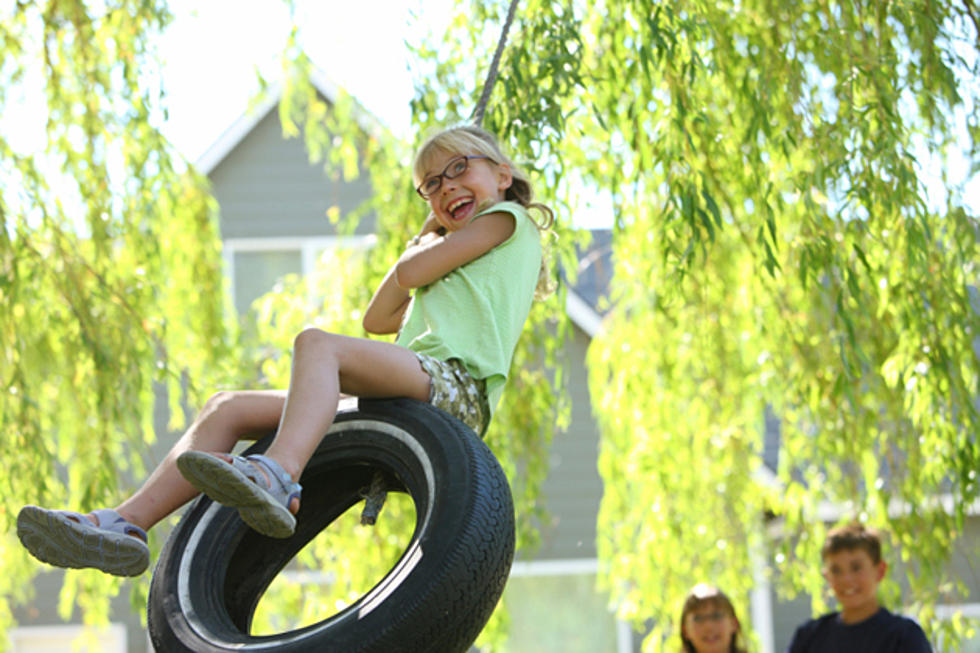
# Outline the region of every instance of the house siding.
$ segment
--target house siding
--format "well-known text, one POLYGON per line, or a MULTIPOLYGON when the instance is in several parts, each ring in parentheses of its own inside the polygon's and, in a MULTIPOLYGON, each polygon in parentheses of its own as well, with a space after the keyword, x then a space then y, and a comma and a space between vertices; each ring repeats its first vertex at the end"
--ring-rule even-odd
POLYGON ((571 406, 571 418, 567 431, 555 433, 549 455, 549 473, 541 488, 546 513, 545 520, 540 526, 541 546, 530 553, 530 559, 542 560, 596 558, 596 522, 603 485, 596 466, 598 451, 598 429, 591 409, 584 360, 590 337, 576 326, 564 354, 563 363, 568 371, 571 406))
MULTIPOLYGON (((322 164, 310 164, 301 138, 284 139, 277 110, 270 110, 209 174, 213 193, 220 207, 220 227, 222 239, 276 237, 282 236, 311 237, 335 234, 336 230, 327 217, 327 211, 336 206, 343 215, 355 209, 371 194, 371 185, 365 174, 350 182, 331 178, 322 164)), ((373 221, 366 220, 357 228, 357 233, 372 233, 373 221)))

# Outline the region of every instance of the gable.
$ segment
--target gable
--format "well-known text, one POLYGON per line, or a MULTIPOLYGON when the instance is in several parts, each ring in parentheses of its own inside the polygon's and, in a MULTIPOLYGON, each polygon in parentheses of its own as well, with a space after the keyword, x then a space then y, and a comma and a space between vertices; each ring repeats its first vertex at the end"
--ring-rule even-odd
MULTIPOLYGON (((327 217, 327 211, 336 205, 343 215, 356 208, 370 195, 371 187, 366 175, 350 182, 330 178, 322 164, 311 164, 301 138, 283 138, 278 112, 272 106, 209 172, 213 193, 220 206, 220 228, 223 239, 242 238, 322 236, 334 234, 336 230, 327 217)), ((357 233, 368 233, 371 226, 362 224, 357 233)))

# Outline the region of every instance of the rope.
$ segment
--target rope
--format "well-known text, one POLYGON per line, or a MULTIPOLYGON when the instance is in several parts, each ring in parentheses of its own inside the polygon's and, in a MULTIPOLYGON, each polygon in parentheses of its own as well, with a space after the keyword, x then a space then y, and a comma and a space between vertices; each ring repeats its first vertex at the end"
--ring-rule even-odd
MULTIPOLYGON (((518 0, 511 0, 508 11, 488 73, 477 105, 471 117, 472 123, 477 126, 481 125, 485 110, 494 84, 498 75, 499 62, 506 42, 506 37, 514 17, 518 0)), ((370 487, 362 489, 361 496, 366 500, 361 515, 361 525, 374 525, 386 499, 387 494, 384 476, 381 472, 376 470, 373 475, 370 487)))
POLYGON ((365 504, 363 508, 360 521, 361 525, 374 525, 383 506, 388 492, 385 488, 385 479, 383 473, 379 470, 375 470, 369 488, 362 489, 361 495, 365 500, 365 504))
POLYGON ((494 84, 498 75, 498 67, 501 56, 506 40, 507 34, 514 17, 518 0, 511 0, 507 15, 498 42, 480 97, 471 117, 472 123, 477 126, 481 125, 487 104, 494 84))

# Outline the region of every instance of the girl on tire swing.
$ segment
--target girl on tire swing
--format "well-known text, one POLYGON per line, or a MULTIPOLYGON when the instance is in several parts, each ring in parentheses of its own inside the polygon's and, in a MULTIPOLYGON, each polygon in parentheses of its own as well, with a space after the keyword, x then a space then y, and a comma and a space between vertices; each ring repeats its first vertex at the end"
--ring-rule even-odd
POLYGON ((146 530, 202 492, 218 503, 237 508, 247 525, 267 536, 283 538, 293 534, 301 490, 298 479, 335 417, 341 393, 364 397, 407 397, 433 403, 483 435, 503 388, 513 354, 537 288, 547 283, 539 231, 550 229, 554 216, 549 207, 533 202, 529 179, 502 153, 492 135, 476 126, 460 126, 437 133, 425 142, 415 158, 413 172, 417 191, 432 209, 421 228, 386 275, 366 309, 362 324, 369 334, 399 333, 394 343, 337 335, 309 327, 295 338, 289 391, 221 391, 210 398, 189 428, 136 493, 113 509, 100 509, 87 514, 25 506, 17 517, 17 533, 24 546, 39 560, 63 568, 94 568, 113 575, 136 576, 149 566, 146 530), (277 432, 265 455, 242 457, 229 454, 238 440, 255 438, 276 428, 277 432), (527 211, 534 207, 544 220, 535 223, 527 211))

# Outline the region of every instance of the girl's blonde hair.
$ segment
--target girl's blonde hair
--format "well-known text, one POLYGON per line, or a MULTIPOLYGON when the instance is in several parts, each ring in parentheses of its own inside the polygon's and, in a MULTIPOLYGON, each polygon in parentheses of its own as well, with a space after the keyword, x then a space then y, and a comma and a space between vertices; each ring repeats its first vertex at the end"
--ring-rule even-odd
POLYGON ((724 611, 739 625, 736 630, 729 645, 729 653, 745 653, 746 649, 741 642, 741 627, 733 605, 730 599, 719 588, 703 583, 699 583, 692 588, 685 600, 680 619, 680 633, 683 653, 697 653, 694 645, 684 634, 683 626, 685 620, 689 614, 706 605, 724 611))
POLYGON ((413 165, 413 176, 416 186, 421 182, 426 172, 431 169, 432 161, 440 154, 483 155, 499 164, 506 164, 511 170, 512 184, 505 192, 505 200, 513 201, 528 209, 534 209, 541 214, 541 221, 532 220, 542 234, 544 253, 535 294, 540 299, 553 292, 556 285, 549 272, 549 262, 553 236, 554 212, 545 204, 533 201, 533 194, 528 175, 503 153, 493 135, 485 130, 474 125, 463 125, 443 130, 429 137, 418 150, 413 165))
POLYGON ((528 175, 502 152, 494 136, 482 128, 472 125, 462 125, 441 131, 429 137, 418 150, 413 166, 413 175, 416 185, 421 183, 423 177, 438 153, 445 153, 466 155, 473 154, 486 156, 499 164, 505 164, 511 169, 512 183, 505 193, 505 199, 539 211, 544 219, 541 223, 535 221, 539 229, 548 230, 554 222, 554 213, 548 206, 532 200, 533 194, 528 175))

